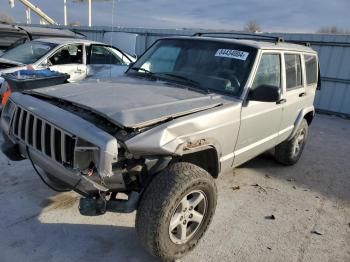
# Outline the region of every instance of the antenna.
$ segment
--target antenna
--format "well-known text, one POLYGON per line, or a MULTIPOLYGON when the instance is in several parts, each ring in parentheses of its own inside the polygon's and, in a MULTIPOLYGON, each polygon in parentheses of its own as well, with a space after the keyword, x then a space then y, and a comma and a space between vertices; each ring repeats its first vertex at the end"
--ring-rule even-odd
POLYGON ((88 10, 89 18, 89 27, 93 26, 92 25, 92 0, 88 0, 88 4, 89 8, 88 10))
POLYGON ((68 23, 67 20, 67 0, 64 0, 64 24, 66 27, 68 23))
MULTIPOLYGON (((111 34, 110 41, 110 45, 111 47, 113 43, 114 27, 114 21, 115 5, 115 0, 113 0, 112 3, 112 16, 111 20, 112 18, 111 24, 112 22, 111 27, 111 34)), ((110 77, 112 77, 112 66, 110 63, 110 77)))

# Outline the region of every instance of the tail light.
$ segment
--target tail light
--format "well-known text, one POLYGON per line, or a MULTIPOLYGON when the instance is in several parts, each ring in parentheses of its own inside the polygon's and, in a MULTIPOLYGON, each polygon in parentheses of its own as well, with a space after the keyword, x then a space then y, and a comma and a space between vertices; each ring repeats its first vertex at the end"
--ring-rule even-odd
POLYGON ((1 99, 1 103, 2 107, 4 107, 6 103, 7 102, 9 97, 11 94, 11 90, 9 85, 8 82, 7 82, 3 83, 4 88, 3 86, 1 89, 0 97, 1 99))

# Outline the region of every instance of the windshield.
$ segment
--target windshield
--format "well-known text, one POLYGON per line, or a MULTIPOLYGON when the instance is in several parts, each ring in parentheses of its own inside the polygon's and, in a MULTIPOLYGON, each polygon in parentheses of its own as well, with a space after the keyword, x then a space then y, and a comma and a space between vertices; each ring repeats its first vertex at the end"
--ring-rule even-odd
POLYGON ((2 58, 24 64, 30 64, 34 63, 44 56, 46 54, 55 47, 57 46, 57 44, 35 41, 31 41, 18 46, 14 48, 9 50, 4 54, 0 57, 2 58))
POLYGON ((207 91, 214 91, 226 93, 237 96, 240 94, 248 77, 256 55, 256 49, 251 47, 227 42, 222 42, 209 40, 185 39, 164 39, 155 43, 133 66, 128 72, 129 74, 150 75, 157 78, 165 78, 170 81, 171 80, 194 86, 207 91))

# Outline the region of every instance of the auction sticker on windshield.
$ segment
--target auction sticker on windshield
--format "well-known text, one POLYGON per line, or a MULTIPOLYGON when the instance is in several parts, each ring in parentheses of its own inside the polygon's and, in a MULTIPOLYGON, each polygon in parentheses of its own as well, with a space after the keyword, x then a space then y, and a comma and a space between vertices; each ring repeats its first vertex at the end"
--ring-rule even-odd
POLYGON ((215 55, 217 57, 223 57, 227 58, 243 60, 245 61, 250 53, 242 51, 237 50, 227 49, 218 49, 215 55))

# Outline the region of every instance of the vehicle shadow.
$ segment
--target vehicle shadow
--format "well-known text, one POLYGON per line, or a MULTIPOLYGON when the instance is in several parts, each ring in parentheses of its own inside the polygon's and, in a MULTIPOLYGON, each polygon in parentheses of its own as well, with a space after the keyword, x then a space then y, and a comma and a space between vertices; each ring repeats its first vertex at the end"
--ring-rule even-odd
POLYGON ((297 164, 290 166, 283 166, 274 159, 274 151, 271 150, 253 159, 237 168, 237 170, 244 169, 251 169, 260 173, 265 176, 283 180, 303 189, 317 192, 322 195, 336 198, 350 204, 350 162, 348 161, 349 147, 349 140, 344 137, 350 138, 349 134, 341 134, 349 128, 345 129, 339 128, 335 129, 327 128, 323 125, 319 125, 316 121, 315 126, 311 126, 307 144, 306 145, 303 154, 297 164))
POLYGON ((115 226, 93 225, 69 224, 45 224, 37 221, 30 223, 30 227, 35 228, 35 235, 31 234, 27 234, 12 240, 7 243, 7 247, 2 247, 2 253, 3 261, 102 261, 160 261, 146 253, 138 243, 134 228, 115 226))
MULTIPOLYGON (((107 219, 102 217, 82 217, 77 210, 76 204, 63 207, 64 199, 60 197, 59 207, 55 202, 47 201, 48 205, 44 209, 41 205, 32 206, 31 210, 14 217, 10 224, 4 225, 0 231, 2 236, 0 239, 1 261, 103 261, 129 261, 133 262, 142 261, 160 261, 150 255, 144 250, 139 241, 134 227, 130 225, 123 226, 128 219, 128 225, 133 219, 135 214, 123 215, 123 222, 119 223, 118 218, 121 216, 117 214, 107 214, 108 218, 114 219, 114 221, 107 221, 107 219), (39 212, 33 215, 28 213, 39 212)), ((62 196, 61 194, 53 195, 53 197, 62 196)), ((24 205, 28 202, 24 200, 24 205)))
MULTIPOLYGON (((44 186, 31 168, 28 161, 14 162, 8 161, 6 157, 0 153, 0 206, 5 207, 0 209, 0 262, 15 261, 93 261, 128 261, 132 262, 145 261, 161 261, 146 252, 138 239, 134 225, 135 214, 124 214, 108 213, 104 215, 95 217, 84 217, 79 214, 78 207, 79 194, 73 193, 55 193, 44 186)), ((4 140, 0 134, 0 143, 4 140)))

